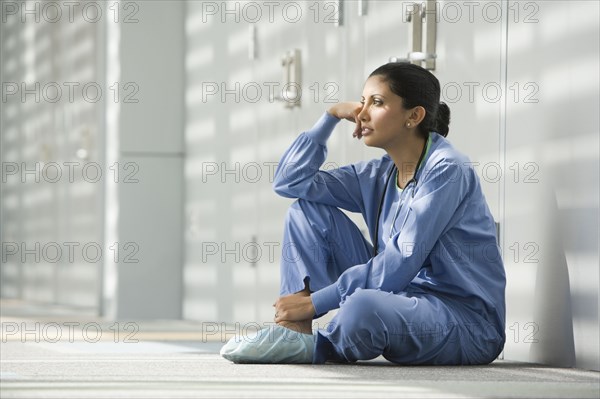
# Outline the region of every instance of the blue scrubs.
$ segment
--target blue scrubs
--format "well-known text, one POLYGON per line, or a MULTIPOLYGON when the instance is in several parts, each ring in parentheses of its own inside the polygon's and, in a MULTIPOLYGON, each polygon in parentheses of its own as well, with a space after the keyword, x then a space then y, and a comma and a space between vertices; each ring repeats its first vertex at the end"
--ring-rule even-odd
POLYGON ((335 308, 341 309, 326 329, 318 330, 313 363, 348 362, 375 358, 380 355, 393 362, 403 364, 485 364, 494 360, 502 350, 505 339, 505 273, 496 238, 495 225, 481 189, 479 180, 467 157, 461 154, 441 135, 430 133, 428 150, 416 175, 417 184, 411 183, 403 190, 397 189, 394 176, 383 193, 394 164, 389 156, 325 171, 319 170, 327 155, 326 142, 339 120, 326 112, 311 129, 298 137, 284 154, 275 174, 274 189, 279 195, 298 199, 290 208, 285 219, 280 295, 287 295, 302 290, 307 280, 312 293, 311 298, 318 317, 335 308), (356 226, 339 208, 363 214, 372 239, 378 229, 378 254, 374 257, 372 247, 356 226), (376 222, 382 194, 384 195, 379 226, 376 222))

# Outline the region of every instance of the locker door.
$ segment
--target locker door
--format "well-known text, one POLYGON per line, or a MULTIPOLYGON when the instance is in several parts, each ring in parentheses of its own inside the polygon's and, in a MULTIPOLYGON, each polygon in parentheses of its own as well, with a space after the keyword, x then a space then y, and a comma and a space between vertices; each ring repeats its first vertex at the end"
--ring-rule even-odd
POLYGON ((205 18, 203 2, 186 1, 186 74, 185 173, 186 235, 184 273, 184 293, 183 314, 185 318, 211 322, 232 320, 232 269, 235 265, 231 258, 221 261, 221 248, 231 245, 233 186, 223 181, 222 170, 229 167, 231 160, 230 146, 232 142, 230 125, 233 115, 228 111, 235 108, 221 101, 221 83, 226 83, 233 65, 228 62, 228 39, 234 27, 220 22, 218 18, 205 18), (215 65, 223 66, 217 69, 215 65))
MULTIPOLYGON (((2 296, 13 297, 44 303, 82 307, 93 312, 97 311, 100 285, 98 277, 103 254, 95 251, 102 246, 102 178, 106 176, 99 163, 98 136, 98 106, 102 101, 102 93, 84 91, 82 87, 99 87, 105 95, 108 90, 98 78, 96 44, 97 25, 83 20, 82 13, 74 13, 73 21, 63 17, 56 21, 43 14, 22 20, 18 14, 8 15, 2 25, 2 82, 17 85, 19 91, 2 105, 2 161, 19 166, 17 172, 2 183, 2 240, 19 244, 19 252, 2 264, 2 296)), ((15 3, 13 7, 24 7, 26 3, 15 3)))
POLYGON ((541 2, 512 3, 508 10, 508 88, 506 122, 505 199, 506 215, 504 256, 509 282, 507 289, 507 342, 506 357, 567 367, 579 367, 598 370, 598 277, 598 150, 598 44, 599 38, 597 17, 599 10, 598 2, 576 1, 541 2))
POLYGON ((103 262, 113 254, 106 253, 102 236, 104 215, 103 204, 104 181, 114 178, 103 164, 104 155, 101 146, 99 120, 103 103, 112 92, 103 81, 98 67, 100 50, 98 40, 99 27, 86 21, 80 14, 72 23, 59 24, 53 36, 53 63, 56 69, 57 81, 62 82, 78 81, 80 92, 73 102, 62 101, 55 105, 53 130, 55 131, 54 146, 56 153, 52 155, 63 162, 74 162, 73 182, 68 180, 68 170, 64 168, 62 177, 56 188, 56 208, 54 214, 59 243, 76 242, 74 262, 69 259, 67 246, 63 244, 63 254, 55 277, 56 303, 98 309, 101 284, 100 277, 103 262), (96 96, 93 89, 83 91, 83 85, 101 88, 96 96))
MULTIPOLYGON (((311 128, 331 104, 342 99, 345 43, 346 29, 335 25, 336 9, 322 2, 296 2, 301 13, 292 13, 290 8, 286 14, 282 14, 278 24, 263 23, 257 26, 259 42, 256 76, 259 82, 281 82, 281 57, 288 51, 299 48, 302 59, 302 78, 301 107, 285 108, 283 102, 271 102, 266 98, 258 104, 258 121, 257 160, 263 167, 263 179, 256 185, 258 193, 258 237, 261 244, 262 254, 257 265, 257 319, 260 323, 273 322, 273 303, 279 295, 279 266, 283 250, 282 243, 283 224, 287 209, 293 201, 280 197, 272 190, 273 172, 284 152, 299 134, 311 128)), ((330 140, 327 164, 323 167, 336 167, 343 159, 342 139, 336 132, 330 140)), ((286 256, 294 256, 290 249, 286 249, 286 256)))

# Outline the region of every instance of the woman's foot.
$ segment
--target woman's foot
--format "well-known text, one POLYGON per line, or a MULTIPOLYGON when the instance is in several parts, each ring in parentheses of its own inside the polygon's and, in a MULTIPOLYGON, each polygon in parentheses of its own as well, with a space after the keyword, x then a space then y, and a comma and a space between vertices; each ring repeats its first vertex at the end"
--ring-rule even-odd
POLYGON ((311 334, 304 334, 285 328, 281 326, 275 325, 245 336, 232 338, 227 344, 223 346, 220 352, 221 356, 235 363, 253 363, 257 364, 261 363, 282 364, 308 364, 312 363, 313 355, 315 344, 315 337, 311 334))

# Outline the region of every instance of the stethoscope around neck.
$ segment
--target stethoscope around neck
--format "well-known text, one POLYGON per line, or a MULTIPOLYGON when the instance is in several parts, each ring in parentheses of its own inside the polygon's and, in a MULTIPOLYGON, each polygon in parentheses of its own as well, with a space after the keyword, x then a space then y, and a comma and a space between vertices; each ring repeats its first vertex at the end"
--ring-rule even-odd
MULTIPOLYGON (((379 226, 381 215, 382 210, 386 192, 390 182, 392 178, 397 170, 396 165, 392 163, 392 166, 389 171, 379 203, 376 220, 374 236, 373 251, 373 257, 377 255, 378 253, 379 226)), ((418 183, 417 176, 418 171, 425 156, 429 139, 426 140, 421 153, 420 157, 416 166, 414 175, 407 183, 404 188, 404 190, 408 189, 411 184, 414 184, 413 189, 411 195, 414 199, 415 189, 418 183)))

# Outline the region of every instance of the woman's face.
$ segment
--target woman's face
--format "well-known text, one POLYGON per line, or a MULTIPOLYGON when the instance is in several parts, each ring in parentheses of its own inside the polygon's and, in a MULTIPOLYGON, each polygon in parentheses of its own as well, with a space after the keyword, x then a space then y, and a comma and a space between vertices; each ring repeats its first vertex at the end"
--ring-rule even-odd
POLYGON ((376 75, 368 78, 364 86, 361 101, 363 105, 362 111, 358 114, 358 118, 361 122, 362 132, 362 137, 366 145, 385 149, 390 148, 399 142, 403 136, 407 134, 406 124, 409 120, 411 110, 404 110, 402 98, 392 92, 386 82, 376 75))

